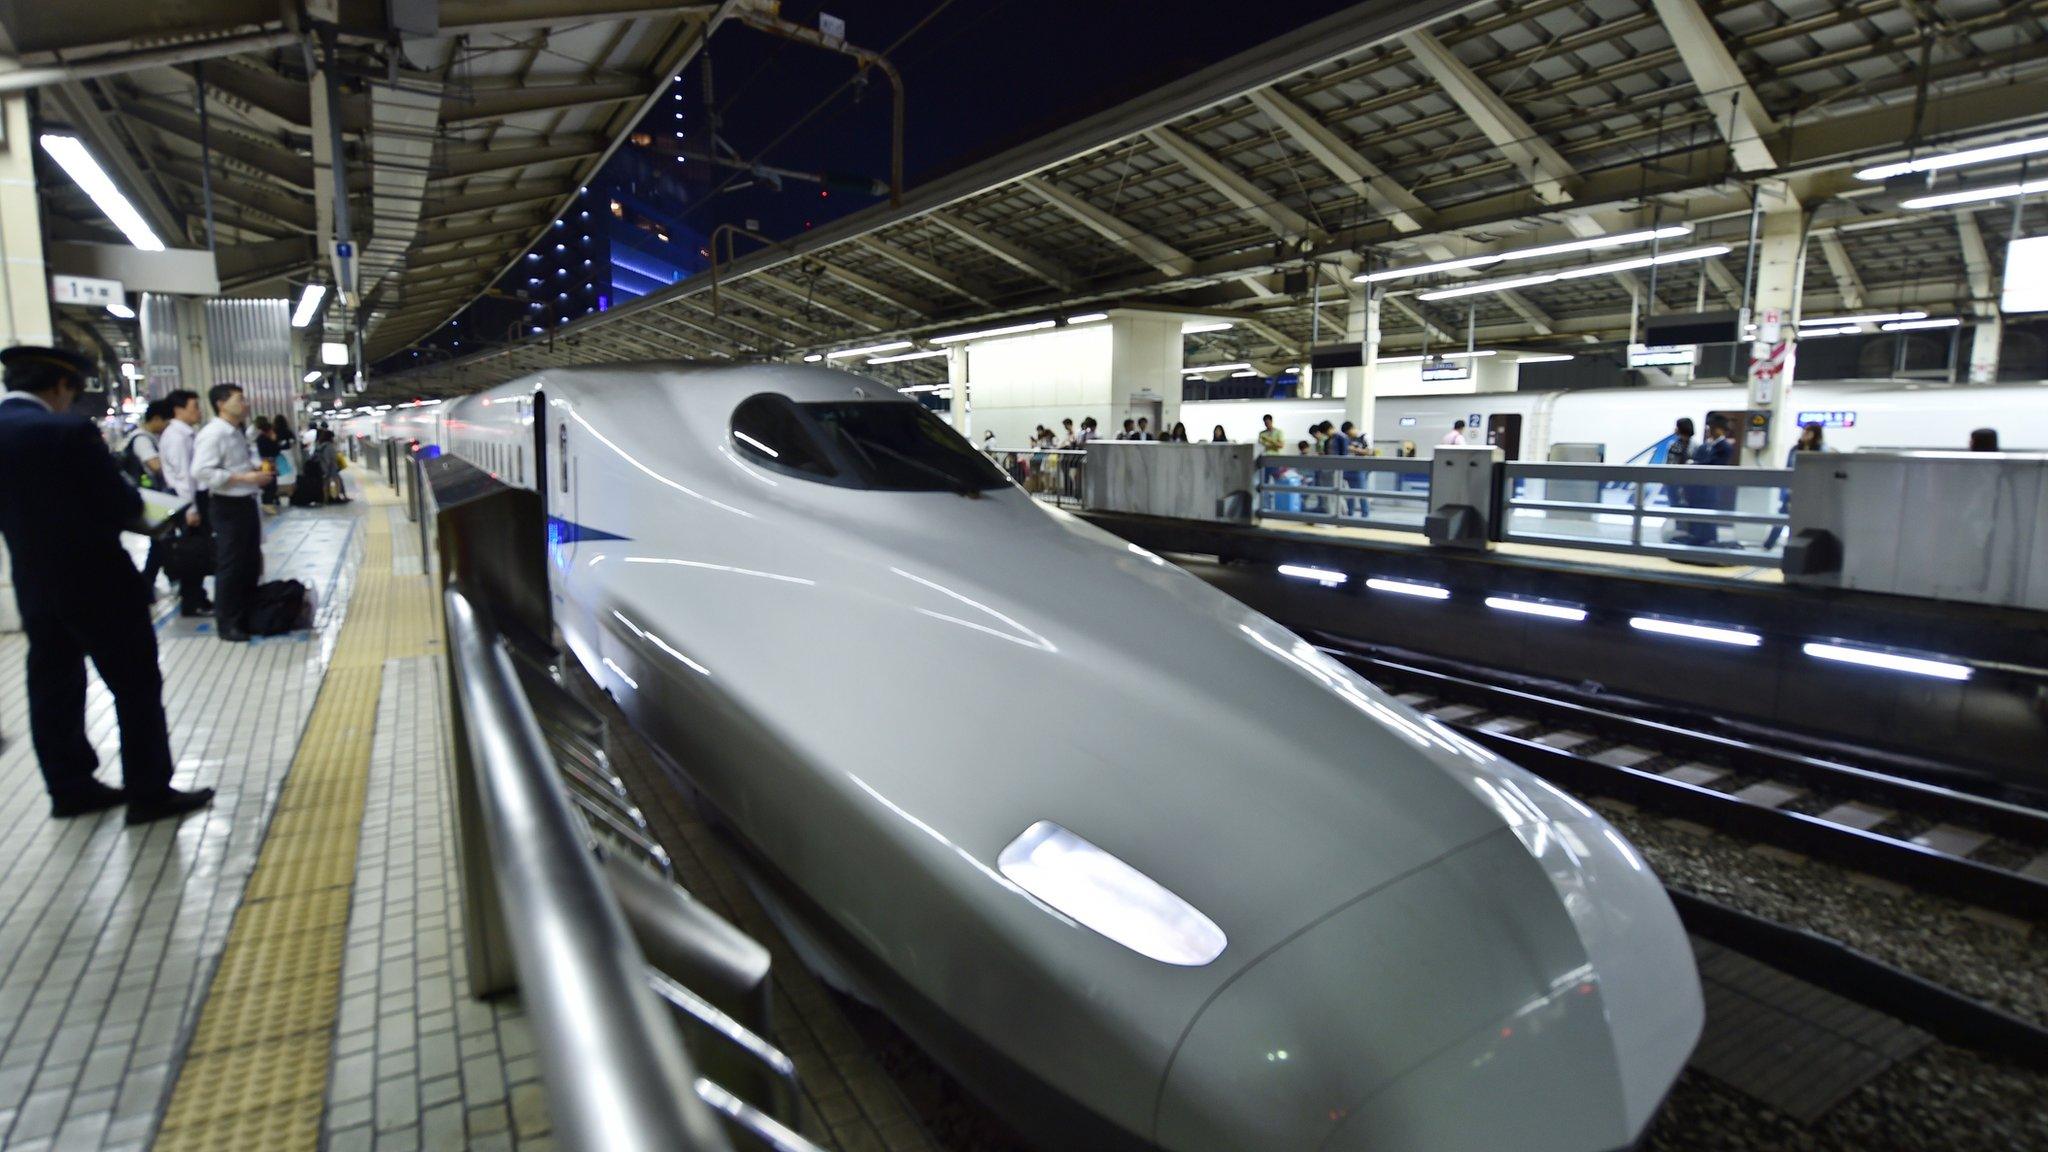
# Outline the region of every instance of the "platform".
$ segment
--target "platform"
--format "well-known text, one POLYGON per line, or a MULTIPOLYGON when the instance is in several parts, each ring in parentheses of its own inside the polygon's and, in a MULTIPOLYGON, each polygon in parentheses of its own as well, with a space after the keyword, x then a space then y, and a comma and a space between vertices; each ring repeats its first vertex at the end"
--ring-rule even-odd
MULTIPOLYGON (((1719 564, 1687 563, 1660 556, 1514 542, 1495 543, 1493 551, 1504 558, 1593 570, 1610 569, 1625 575, 1656 574, 1775 585, 1783 583, 1783 573, 1774 561, 1751 564, 1719 564)), ((1428 549, 1430 545, 1416 533, 1386 529, 1268 519, 1258 521, 1261 530, 1364 542, 1398 548, 1428 549)))

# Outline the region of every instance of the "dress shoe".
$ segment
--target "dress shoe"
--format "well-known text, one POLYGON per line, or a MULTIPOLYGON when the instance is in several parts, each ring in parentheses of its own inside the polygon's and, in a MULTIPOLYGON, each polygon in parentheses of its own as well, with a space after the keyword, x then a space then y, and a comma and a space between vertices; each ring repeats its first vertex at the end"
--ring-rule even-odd
POLYGON ((210 604, 180 609, 180 616, 186 618, 206 618, 214 615, 214 607, 210 604))
POLYGON ((220 639, 230 642, 247 642, 252 638, 246 630, 228 627, 220 627, 217 633, 220 639))
POLYGON ((52 818, 69 818, 100 812, 123 804, 128 798, 125 792, 93 780, 88 787, 74 794, 52 800, 52 818))
POLYGON ((188 791, 171 789, 143 798, 131 798, 127 805, 126 820, 127 825, 139 825, 163 819, 177 817, 210 806, 216 791, 210 787, 188 791))

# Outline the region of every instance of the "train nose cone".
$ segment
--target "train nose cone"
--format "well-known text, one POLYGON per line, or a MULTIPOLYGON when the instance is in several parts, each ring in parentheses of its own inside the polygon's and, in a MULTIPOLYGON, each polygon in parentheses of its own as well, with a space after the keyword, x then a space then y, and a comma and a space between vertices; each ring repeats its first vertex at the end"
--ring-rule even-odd
POLYGON ((1699 1035, 1699 993, 1685 939, 1661 892, 1629 892, 1655 879, 1605 845, 1596 820, 1574 833, 1559 824, 1544 835, 1569 834, 1585 856, 1560 866, 1543 860, 1545 848, 1505 829, 1331 913, 1237 975, 1200 1014, 1169 1067, 1161 1097, 1155 1141, 1172 1152, 1397 1149, 1403 1152, 1510 1147, 1525 1152, 1601 1152, 1626 1145, 1646 1122, 1699 1035), (1631 911, 1637 943, 1617 943, 1609 913, 1585 901, 1595 895, 1617 895, 1652 911, 1631 911), (1640 1044, 1642 1030, 1668 1035, 1665 1043, 1640 1044), (1609 1018, 1625 1012, 1639 1017, 1618 1028, 1609 1018))

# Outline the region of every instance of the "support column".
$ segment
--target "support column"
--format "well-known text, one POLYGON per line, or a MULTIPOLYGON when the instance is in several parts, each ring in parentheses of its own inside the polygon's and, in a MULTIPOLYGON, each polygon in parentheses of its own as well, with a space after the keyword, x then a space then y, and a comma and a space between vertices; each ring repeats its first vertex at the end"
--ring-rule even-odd
MULTIPOLYGON (((1798 432, 1791 426, 1795 412, 1791 402, 1795 371, 1797 313, 1803 287, 1805 215, 1797 198, 1781 187, 1758 189, 1764 208, 1758 238, 1750 318, 1758 327, 1751 351, 1749 374, 1749 408, 1769 411, 1771 418, 1768 442, 1762 451, 1746 453, 1753 465, 1779 467, 1798 432)), ((1743 429, 1733 429, 1734 436, 1747 448, 1743 429)))
POLYGON ((1997 382, 2001 354, 2002 332, 2001 318, 1995 312, 1979 316, 1972 326, 1972 338, 1967 380, 1971 384, 1991 384, 1997 382))
POLYGON ((1999 306, 1997 277, 1972 209, 1964 207, 1956 210, 1955 217, 1975 321, 1973 329, 1967 379, 1970 384, 1989 384, 1997 381, 2002 338, 2002 324, 1999 306))
POLYGON ((1354 423, 1370 443, 1373 433, 1376 400, 1379 348, 1381 333, 1381 292, 1368 285, 1364 286, 1354 307, 1357 318, 1357 335, 1361 351, 1361 365, 1354 373, 1345 391, 1345 418, 1354 423))
POLYGON ((42 245, 33 153, 35 142, 25 93, 0 98, 0 120, 4 120, 4 147, 0 147, 0 345, 49 345, 54 342, 47 269, 42 245))
MULTIPOLYGON (((1184 347, 1180 317, 1142 313, 1113 313, 1109 412, 1116 428, 1126 416, 1150 415, 1150 406, 1155 396, 1160 408, 1152 431, 1163 435, 1179 419, 1183 385, 1184 347)), ((1113 436, 1114 426, 1105 432, 1113 436)))
POLYGON ((965 344, 954 344, 947 347, 947 376, 950 387, 949 419, 954 428, 972 443, 972 421, 970 387, 968 380, 969 353, 965 344))

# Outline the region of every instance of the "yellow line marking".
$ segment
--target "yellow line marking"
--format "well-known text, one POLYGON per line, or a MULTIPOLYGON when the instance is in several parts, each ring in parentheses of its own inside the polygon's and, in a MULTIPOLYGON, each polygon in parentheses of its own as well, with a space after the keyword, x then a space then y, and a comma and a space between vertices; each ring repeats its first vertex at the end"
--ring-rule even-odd
POLYGON ((440 652, 439 621, 425 577, 392 574, 390 523, 383 509, 398 499, 382 488, 364 492, 363 552, 346 618, 237 913, 154 1146, 160 1152, 195 1150, 318 1150, 338 1008, 340 977, 384 661, 440 652))

